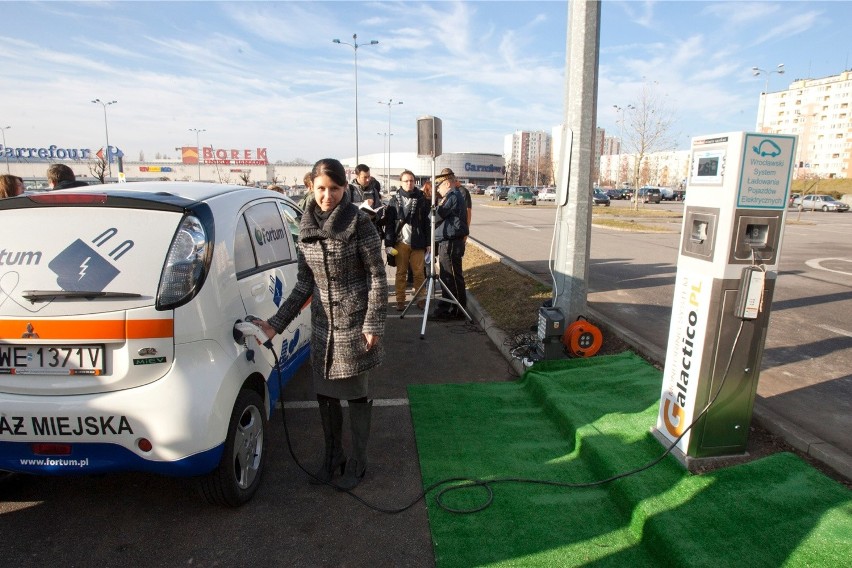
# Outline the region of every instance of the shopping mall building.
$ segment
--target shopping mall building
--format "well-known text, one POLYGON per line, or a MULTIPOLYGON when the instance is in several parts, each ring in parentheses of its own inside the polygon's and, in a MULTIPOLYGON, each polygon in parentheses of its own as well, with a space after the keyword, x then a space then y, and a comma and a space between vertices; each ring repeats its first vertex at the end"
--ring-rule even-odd
MULTIPOLYGON (((302 185, 304 174, 310 171, 312 164, 305 162, 296 163, 272 162, 268 159, 266 148, 242 148, 232 149, 203 147, 200 156, 197 147, 181 147, 181 158, 142 162, 126 160, 118 147, 109 146, 110 161, 105 176, 107 181, 125 181, 129 182, 159 180, 201 181, 247 185, 264 187, 270 184, 293 186, 302 185)), ((0 159, 4 160, 8 172, 23 178, 28 189, 47 188, 46 170, 52 163, 64 163, 72 169, 79 180, 98 183, 98 169, 103 166, 103 149, 60 146, 56 144, 48 144, 42 147, 17 148, 0 146, 0 159)), ((410 153, 397 152, 390 155, 383 153, 360 156, 357 162, 354 157, 343 160, 350 178, 354 178, 354 168, 359 163, 368 164, 373 176, 384 185, 399 186, 399 175, 403 169, 412 170, 420 183, 432 176, 433 160, 410 153)), ((460 181, 483 185, 502 183, 505 173, 505 164, 502 155, 475 153, 446 153, 436 158, 434 165, 435 173, 446 167, 453 169, 460 181)))

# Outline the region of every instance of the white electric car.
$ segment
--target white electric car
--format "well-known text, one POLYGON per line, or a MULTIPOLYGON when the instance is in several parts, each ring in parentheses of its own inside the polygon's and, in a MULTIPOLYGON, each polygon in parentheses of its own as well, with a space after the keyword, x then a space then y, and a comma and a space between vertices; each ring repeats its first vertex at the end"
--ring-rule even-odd
POLYGON ((268 319, 292 290, 297 274, 298 206, 277 192, 229 185, 180 182, 147 182, 96 186, 40 193, 0 200, 0 471, 55 475, 125 471, 141 471, 178 476, 198 476, 205 496, 213 503, 237 506, 250 500, 260 484, 265 458, 266 424, 281 387, 309 356, 310 306, 273 342, 278 358, 252 338, 242 338, 233 331, 249 314, 268 319))

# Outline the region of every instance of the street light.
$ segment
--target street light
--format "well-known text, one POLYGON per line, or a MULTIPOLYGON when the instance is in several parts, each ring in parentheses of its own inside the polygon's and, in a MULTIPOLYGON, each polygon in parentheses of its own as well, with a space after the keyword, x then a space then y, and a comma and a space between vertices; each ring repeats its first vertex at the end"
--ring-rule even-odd
POLYGON ((3 151, 5 158, 7 170, 7 174, 10 174, 9 159, 9 153, 6 147, 5 131, 11 128, 11 126, 0 127, 0 132, 2 132, 3 147, 3 151))
POLYGON ((623 143, 624 123, 624 114, 626 110, 633 110, 636 108, 632 105, 628 104, 625 108, 618 105, 612 105, 616 110, 621 113, 619 146, 618 151, 618 160, 616 176, 616 183, 617 189, 621 189, 620 184, 621 156, 623 143))
POLYGON ((189 131, 196 133, 196 145, 197 153, 198 175, 198 181, 201 181, 201 152, 200 145, 199 136, 201 132, 206 132, 206 129, 189 128, 189 131))
POLYGON ((110 148, 108 130, 107 115, 106 110, 107 106, 118 103, 114 100, 108 102, 104 102, 97 98, 91 101, 91 102, 99 104, 103 106, 106 139, 105 158, 107 162, 108 170, 108 174, 111 179, 112 176, 111 171, 110 148))
POLYGON ((386 145, 389 137, 387 132, 377 132, 377 135, 384 136, 383 143, 383 169, 385 173, 385 180, 386 188, 388 183, 387 164, 387 154, 385 150, 386 145))
POLYGON ((359 138, 358 127, 358 84, 357 61, 357 49, 363 45, 375 45, 379 43, 377 40, 372 40, 367 44, 357 44, 357 34, 353 34, 353 43, 342 42, 338 39, 332 39, 333 43, 350 46, 354 49, 355 89, 355 128, 356 150, 356 166, 359 161, 359 146, 358 142, 359 138))
POLYGON ((388 155, 386 173, 387 180, 386 181, 386 191, 390 192, 390 175, 391 153, 390 143, 392 134, 391 131, 391 109, 392 105, 402 105, 403 101, 394 101, 390 99, 386 102, 382 101, 378 101, 378 104, 387 105, 388 107, 388 155))
POLYGON ((762 73, 766 76, 765 87, 763 95, 764 98, 761 116, 760 125, 761 130, 763 132, 766 108, 768 100, 768 87, 771 74, 776 73, 780 75, 785 73, 783 62, 782 64, 778 64, 776 70, 766 70, 756 67, 752 67, 753 76, 757 77, 762 73))

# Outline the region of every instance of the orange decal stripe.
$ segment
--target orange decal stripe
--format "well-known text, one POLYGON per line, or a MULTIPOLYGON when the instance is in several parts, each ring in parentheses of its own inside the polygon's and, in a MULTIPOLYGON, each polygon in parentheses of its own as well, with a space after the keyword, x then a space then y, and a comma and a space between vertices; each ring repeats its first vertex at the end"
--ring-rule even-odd
POLYGON ((116 340, 173 337, 173 319, 150 319, 148 320, 0 320, 0 339, 10 342, 18 342, 23 339, 46 340, 87 340, 91 341, 102 340, 116 340), (28 323, 33 325, 32 337, 26 337, 28 323))

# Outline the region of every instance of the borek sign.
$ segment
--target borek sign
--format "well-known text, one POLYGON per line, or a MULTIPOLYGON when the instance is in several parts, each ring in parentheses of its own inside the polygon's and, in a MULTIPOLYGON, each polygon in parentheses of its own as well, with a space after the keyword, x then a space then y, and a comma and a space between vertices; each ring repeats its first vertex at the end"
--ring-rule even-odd
POLYGON ((206 147, 202 149, 203 162, 207 164, 232 165, 268 165, 267 148, 258 148, 254 151, 247 149, 242 150, 232 149, 216 149, 206 147))

